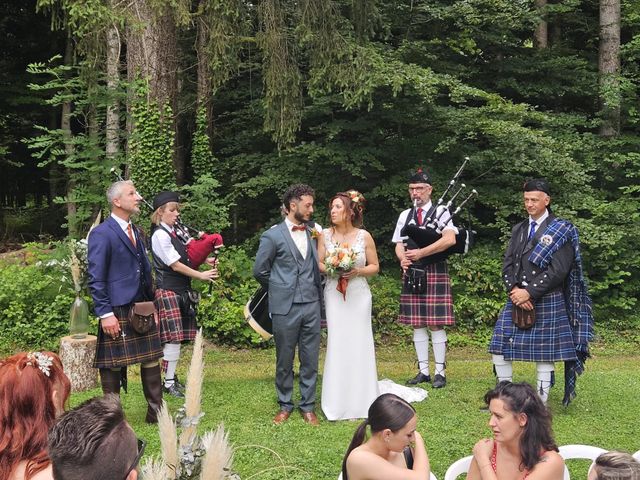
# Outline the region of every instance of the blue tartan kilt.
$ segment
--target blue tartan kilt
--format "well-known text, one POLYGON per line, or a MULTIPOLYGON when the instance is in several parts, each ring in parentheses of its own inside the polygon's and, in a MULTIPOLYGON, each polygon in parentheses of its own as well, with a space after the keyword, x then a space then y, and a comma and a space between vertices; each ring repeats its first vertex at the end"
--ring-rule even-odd
POLYGON ((550 362, 572 360, 577 360, 576 351, 563 293, 559 290, 547 294, 535 302, 535 322, 532 328, 525 330, 520 329, 512 323, 512 302, 508 299, 506 305, 501 311, 497 320, 489 347, 489 353, 503 355, 506 360, 513 360, 539 362, 550 362))
POLYGON ((195 318, 191 318, 182 314, 180 307, 179 295, 172 291, 161 289, 156 289, 155 294, 155 302, 159 317, 160 325, 160 340, 163 345, 167 343, 178 343, 180 342, 194 340, 197 332, 197 328, 195 318))
POLYGON ((94 360, 93 368, 115 368, 140 363, 147 363, 162 357, 162 348, 157 326, 154 324, 146 334, 139 334, 130 327, 128 317, 130 306, 113 306, 114 315, 118 318, 122 334, 115 339, 104 334, 100 325, 98 325, 96 354, 94 360))

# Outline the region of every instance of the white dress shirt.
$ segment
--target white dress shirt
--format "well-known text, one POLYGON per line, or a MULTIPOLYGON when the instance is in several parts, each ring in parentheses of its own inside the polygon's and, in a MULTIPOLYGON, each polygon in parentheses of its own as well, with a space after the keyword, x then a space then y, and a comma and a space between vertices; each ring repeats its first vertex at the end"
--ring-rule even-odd
POLYGON ((301 253, 302 257, 306 259, 308 246, 308 242, 307 238, 306 229, 301 231, 293 231, 292 228, 295 225, 285 216, 285 223, 289 231, 296 246, 301 253))
POLYGON ((168 232, 162 229, 164 228, 170 232, 174 231, 174 229, 163 222, 160 224, 163 228, 157 228, 152 235, 152 248, 153 252, 165 265, 170 267, 175 262, 180 260, 180 255, 172 244, 171 235, 167 233, 168 232))

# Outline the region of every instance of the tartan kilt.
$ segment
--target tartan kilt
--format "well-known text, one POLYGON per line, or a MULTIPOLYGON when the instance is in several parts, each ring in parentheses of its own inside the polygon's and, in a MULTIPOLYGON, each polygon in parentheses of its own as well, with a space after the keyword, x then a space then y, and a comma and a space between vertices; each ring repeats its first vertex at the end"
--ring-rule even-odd
POLYGON ((566 308, 564 294, 559 290, 546 294, 535 302, 535 322, 532 328, 525 330, 520 329, 512 323, 512 303, 510 299, 500 313, 494 329, 488 352, 494 354, 502 354, 506 360, 514 360, 538 362, 548 362, 576 360, 576 351, 569 319, 566 308))
POLYGON ((182 315, 180 307, 180 299, 178 294, 170 290, 156 289, 154 302, 158 311, 160 326, 160 341, 163 345, 167 343, 194 340, 197 332, 196 320, 182 315))
POLYGON ((431 326, 454 325, 455 321, 451 291, 451 284, 446 262, 439 262, 426 266, 426 290, 424 294, 414 294, 405 291, 405 279, 403 274, 403 290, 400 296, 400 313, 397 322, 417 328, 431 326))
POLYGON ((125 336, 120 335, 115 340, 104 334, 102 327, 98 326, 96 353, 93 364, 93 368, 115 368, 140 363, 147 363, 162 357, 162 348, 158 331, 158 327, 154 324, 146 334, 139 334, 130 327, 128 320, 130 305, 113 307, 113 311, 119 322, 121 331, 125 336))

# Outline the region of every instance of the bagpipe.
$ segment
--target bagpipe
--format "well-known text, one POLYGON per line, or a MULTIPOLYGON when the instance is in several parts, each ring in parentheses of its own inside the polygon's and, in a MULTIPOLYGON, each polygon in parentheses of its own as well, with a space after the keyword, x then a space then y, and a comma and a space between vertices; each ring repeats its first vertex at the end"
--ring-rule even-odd
MULTIPOLYGON (((469 160, 466 156, 464 162, 450 181, 442 195, 424 220, 421 226, 413 218, 405 224, 401 231, 401 235, 408 238, 404 241, 405 249, 414 249, 423 248, 434 243, 442 238, 442 227, 440 227, 440 220, 446 212, 450 213, 450 219, 457 215, 468 201, 479 193, 473 188, 466 198, 457 205, 455 209, 451 211, 456 200, 467 186, 463 182, 457 190, 445 204, 445 199, 450 190, 455 186, 464 168, 469 160)), ((456 243, 447 249, 420 259, 417 266, 424 266, 446 260, 451 254, 466 254, 474 244, 475 234, 474 230, 458 228, 458 232, 455 236, 456 243)), ((414 200, 413 213, 417 207, 417 200, 414 200)))
MULTIPOLYGON (((203 264, 209 255, 213 254, 214 258, 218 255, 220 248, 224 246, 222 236, 217 233, 210 234, 202 232, 188 226, 181 221, 179 216, 174 226, 176 236, 185 247, 190 263, 191 268, 196 269, 203 264)), ((154 212, 153 206, 148 201, 138 194, 139 198, 146 206, 150 212, 154 212)), ((119 181, 124 181, 121 175, 117 173, 116 168, 112 166, 111 171, 119 181)))

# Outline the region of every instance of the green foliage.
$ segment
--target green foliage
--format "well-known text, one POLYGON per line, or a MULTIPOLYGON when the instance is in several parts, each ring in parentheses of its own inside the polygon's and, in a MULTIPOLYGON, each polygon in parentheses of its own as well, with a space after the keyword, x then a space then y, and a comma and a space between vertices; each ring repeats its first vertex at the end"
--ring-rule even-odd
MULTIPOLYGON (((68 334, 70 308, 75 297, 70 278, 65 279, 61 271, 41 263, 45 259, 51 259, 51 253, 30 247, 27 257, 32 260, 40 260, 41 262, 24 266, 20 265, 3 265, 0 269, 0 351, 8 352, 20 350, 30 350, 37 349, 58 350, 60 337, 68 334)), ((55 252, 56 256, 68 254, 61 249, 55 252)))
POLYGON ((472 331, 483 325, 492 325, 495 321, 500 310, 506 302, 506 296, 501 279, 502 257, 496 254, 493 245, 482 244, 477 246, 467 255, 458 255, 450 257, 449 265, 452 284, 452 292, 454 300, 454 309, 457 325, 465 330, 472 331))
POLYGON ((205 174, 211 174, 214 168, 216 160, 211 151, 210 146, 210 139, 207 130, 207 115, 205 106, 200 106, 196 113, 196 128, 193 137, 191 156, 191 164, 194 178, 198 179, 205 174))
POLYGON ((209 175, 205 174, 200 176, 194 184, 183 187, 183 191, 186 193, 184 202, 185 206, 185 211, 181 215, 186 224, 194 228, 198 228, 210 233, 216 232, 220 232, 225 229, 230 225, 229 218, 229 210, 230 206, 227 200, 221 197, 218 192, 220 191, 220 183, 209 175))
POLYGON ((146 95, 146 88, 138 86, 136 90, 136 98, 131 110, 134 126, 130 137, 128 162, 130 167, 131 177, 142 196, 146 198, 151 198, 160 191, 167 190, 175 190, 175 169, 172 161, 174 138, 172 110, 168 103, 160 107, 154 102, 149 100, 146 95))
POLYGON ((253 261, 242 248, 230 247, 224 250, 220 258, 219 269, 222 277, 215 281, 212 295, 208 295, 208 286, 202 286, 203 297, 199 306, 197 318, 199 325, 203 326, 207 337, 212 339, 219 343, 237 346, 256 346, 262 344, 262 340, 246 322, 244 318, 243 307, 256 290, 258 286, 252 276, 253 261))
POLYGON ((28 86, 32 91, 41 93, 47 96, 45 103, 53 108, 59 108, 66 104, 74 105, 69 114, 69 121, 83 125, 82 129, 73 134, 67 130, 36 125, 35 127, 40 134, 23 140, 39 163, 39 168, 50 167, 54 164, 62 168, 66 173, 67 181, 66 196, 53 199, 56 203, 74 205, 67 216, 67 225, 71 235, 81 237, 93 221, 99 206, 104 205, 104 192, 109 179, 108 170, 110 166, 105 162, 104 145, 104 137, 98 133, 98 126, 102 120, 98 112, 104 112, 112 96, 87 73, 92 68, 86 63, 75 66, 60 64, 60 57, 56 56, 45 63, 41 62, 30 64, 28 68, 29 73, 37 76, 37 80, 43 79, 41 83, 33 83, 28 86))

